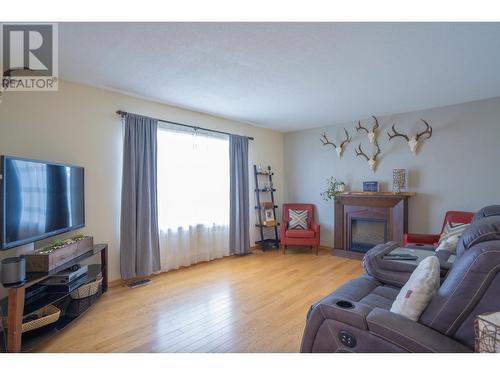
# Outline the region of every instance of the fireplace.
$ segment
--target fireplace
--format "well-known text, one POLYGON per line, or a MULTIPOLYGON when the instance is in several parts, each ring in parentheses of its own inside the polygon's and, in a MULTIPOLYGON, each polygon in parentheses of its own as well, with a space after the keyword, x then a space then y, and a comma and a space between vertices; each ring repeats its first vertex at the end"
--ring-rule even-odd
POLYGON ((383 219, 363 218, 351 217, 349 225, 349 234, 350 250, 362 253, 366 252, 378 244, 387 242, 387 220, 383 219))
POLYGON ((407 232, 408 226, 408 199, 415 193, 377 193, 352 192, 339 194, 335 199, 334 226, 334 254, 357 258, 361 258, 363 254, 377 244, 393 241, 402 245, 403 234, 407 232))

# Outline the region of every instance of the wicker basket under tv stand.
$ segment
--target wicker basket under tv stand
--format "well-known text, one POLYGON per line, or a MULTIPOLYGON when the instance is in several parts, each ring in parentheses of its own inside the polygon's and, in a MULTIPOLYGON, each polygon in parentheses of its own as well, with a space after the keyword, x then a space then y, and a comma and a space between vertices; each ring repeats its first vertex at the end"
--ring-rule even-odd
POLYGON ((33 350, 37 346, 48 340, 82 315, 89 310, 82 311, 81 315, 75 316, 66 316, 62 313, 58 321, 46 327, 22 334, 22 326, 23 316, 49 305, 62 301, 66 298, 70 298, 70 293, 44 297, 29 305, 25 305, 25 289, 42 281, 58 272, 88 259, 94 256, 100 255, 100 264, 93 264, 89 265, 89 270, 86 276, 88 282, 95 281, 98 276, 102 275, 102 284, 100 294, 105 293, 108 287, 108 279, 107 260, 108 244, 95 244, 91 250, 83 254, 60 266, 48 273, 27 273, 25 284, 16 288, 8 288, 8 297, 0 300, 0 304, 4 313, 7 312, 7 323, 6 327, 7 335, 7 352, 28 352, 33 350))

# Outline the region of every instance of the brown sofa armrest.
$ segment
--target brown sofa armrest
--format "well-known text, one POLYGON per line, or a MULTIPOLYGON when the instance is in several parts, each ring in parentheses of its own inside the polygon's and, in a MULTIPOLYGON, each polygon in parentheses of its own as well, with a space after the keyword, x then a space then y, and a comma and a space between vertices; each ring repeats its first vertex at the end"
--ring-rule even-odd
POLYGON ((366 318, 371 309, 370 307, 356 302, 352 302, 353 306, 352 308, 343 308, 337 305, 338 301, 351 302, 335 296, 327 296, 312 306, 307 315, 307 319, 305 331, 309 333, 303 335, 300 352, 312 352, 317 332, 325 321, 328 320, 338 321, 365 331, 367 331, 368 327, 366 322, 366 318))
POLYGON ((319 311, 315 312, 321 315, 323 319, 330 319, 345 323, 363 330, 367 330, 368 328, 366 318, 372 308, 366 305, 360 303, 348 301, 341 298, 332 298, 328 303, 321 302, 314 308, 319 311), (352 307, 342 307, 344 303, 351 304, 352 307))
POLYGON ((396 262, 384 259, 384 257, 400 246, 394 242, 389 242, 387 243, 377 245, 366 253, 363 259, 363 265, 367 274, 368 274, 380 281, 387 284, 398 287, 402 287, 408 280, 411 274, 416 267, 416 265, 400 262, 396 262))
POLYGON ((402 316, 380 308, 375 308, 367 315, 367 323, 371 333, 384 339, 392 342, 411 352, 442 352, 446 353, 457 352, 471 352, 471 349, 438 332, 431 329, 419 323, 406 318, 402 316))

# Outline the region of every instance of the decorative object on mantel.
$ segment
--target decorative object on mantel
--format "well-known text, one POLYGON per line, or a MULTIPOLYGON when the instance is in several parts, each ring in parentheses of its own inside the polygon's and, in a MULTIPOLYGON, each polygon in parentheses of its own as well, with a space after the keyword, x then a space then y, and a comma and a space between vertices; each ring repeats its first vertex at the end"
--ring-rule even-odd
POLYGON ((375 123, 370 131, 366 127, 362 126, 360 121, 358 121, 358 126, 356 127, 356 131, 358 132, 362 130, 366 131, 370 144, 375 144, 376 142, 376 138, 377 132, 376 132, 379 127, 378 119, 374 116, 371 117, 375 120, 375 123))
POLYGON ((395 129, 395 123, 392 127, 393 134, 387 133, 389 140, 392 140, 393 138, 400 137, 404 138, 407 142, 409 146, 412 153, 416 155, 419 143, 420 138, 425 135, 426 137, 421 139, 427 139, 431 138, 432 134, 432 127, 425 120, 421 119, 422 122, 426 125, 426 129, 422 132, 418 132, 415 136, 411 137, 406 134, 400 133, 395 129))
POLYGON ((488 313, 477 316, 474 325, 476 336, 476 343, 475 348, 476 352, 495 353, 500 353, 500 312, 496 312, 494 313, 488 313))
POLYGON ((369 157, 364 153, 361 147, 361 142, 359 145, 357 149, 355 149, 356 155, 357 156, 364 156, 366 159, 368 163, 369 167, 372 172, 375 172, 376 168, 376 164, 377 158, 381 151, 377 141, 375 141, 374 145, 375 145, 377 149, 376 153, 369 157))
POLYGON ((364 181, 363 184, 363 192, 379 192, 379 182, 377 181, 364 181))
POLYGON ((397 193, 402 193, 400 192, 408 189, 408 185, 407 170, 405 169, 393 169, 393 185, 392 190, 397 193))
POLYGON ((336 179, 336 178, 332 176, 327 179, 327 190, 323 192, 320 194, 321 196, 325 201, 334 200, 337 195, 344 192, 346 184, 343 182, 336 179))
POLYGON ((343 151, 345 146, 351 141, 351 137, 346 129, 344 127, 345 135, 345 140, 342 141, 338 146, 334 143, 328 140, 328 139, 325 132, 324 134, 323 132, 321 142, 322 142, 324 146, 329 145, 333 146, 336 152, 339 159, 343 158, 342 157, 343 151))

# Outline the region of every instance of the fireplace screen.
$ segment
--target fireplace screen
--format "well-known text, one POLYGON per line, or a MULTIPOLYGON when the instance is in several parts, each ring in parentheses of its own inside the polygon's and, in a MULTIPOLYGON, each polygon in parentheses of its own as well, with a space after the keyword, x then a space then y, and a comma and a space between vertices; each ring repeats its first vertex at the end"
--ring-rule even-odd
POLYGON ((383 219, 353 218, 351 218, 350 233, 350 250, 365 253, 373 247, 378 244, 387 242, 387 221, 383 219))

